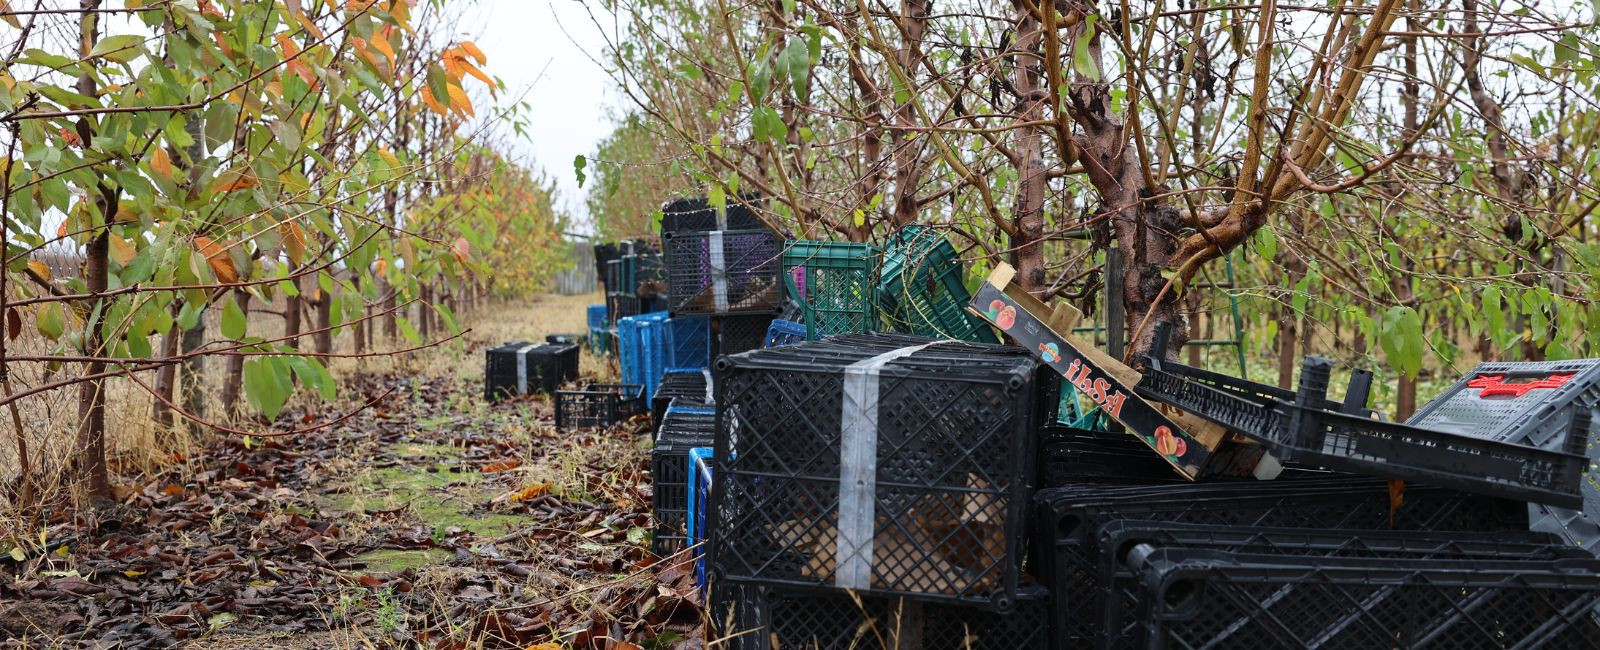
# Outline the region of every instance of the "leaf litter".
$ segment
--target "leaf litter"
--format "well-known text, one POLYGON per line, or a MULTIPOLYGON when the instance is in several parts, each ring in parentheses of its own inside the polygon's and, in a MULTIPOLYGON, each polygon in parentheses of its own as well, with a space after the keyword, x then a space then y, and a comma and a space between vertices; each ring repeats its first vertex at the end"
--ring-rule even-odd
MULTIPOLYGON (((705 646, 691 565, 681 558, 658 559, 649 552, 651 482, 638 419, 613 432, 556 433, 549 399, 518 399, 485 406, 473 381, 458 377, 424 378, 392 373, 351 375, 343 399, 356 404, 394 389, 389 399, 334 429, 285 439, 220 438, 179 465, 132 487, 117 506, 90 513, 55 507, 42 542, 18 544, 0 563, 0 647, 71 645, 138 648, 259 645, 259 640, 228 644, 229 634, 283 640, 318 632, 343 631, 353 645, 440 648, 700 648, 705 646)), ((272 427, 288 431, 326 410, 286 409, 272 427)))

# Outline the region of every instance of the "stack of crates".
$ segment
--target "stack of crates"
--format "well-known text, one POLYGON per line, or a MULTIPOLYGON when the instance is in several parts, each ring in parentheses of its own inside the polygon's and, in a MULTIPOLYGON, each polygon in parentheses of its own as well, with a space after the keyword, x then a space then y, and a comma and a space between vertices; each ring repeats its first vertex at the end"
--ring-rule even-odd
POLYGON ((682 199, 664 205, 661 229, 667 290, 667 309, 673 317, 700 316, 710 317, 710 357, 759 348, 772 319, 784 305, 783 284, 780 280, 783 239, 767 228, 747 205, 736 203, 720 213, 704 199, 682 199))
POLYGON ((996 342, 995 331, 982 319, 966 310, 971 297, 965 282, 965 270, 950 242, 935 230, 926 226, 908 225, 892 235, 885 245, 877 295, 878 305, 886 325, 894 331, 936 338, 984 342, 996 342))
POLYGON ((587 322, 590 351, 595 354, 603 354, 610 349, 610 338, 614 335, 608 319, 606 305, 601 304, 587 306, 587 322))
POLYGON ((873 615, 853 605, 856 595, 870 609, 920 611, 902 631, 936 647, 964 647, 949 625, 985 630, 988 636, 972 647, 1042 647, 1049 637, 1040 628, 1045 596, 1023 580, 1023 556, 1037 429, 1055 403, 1055 381, 1020 347, 945 342, 894 334, 845 334, 822 340, 722 357, 715 363, 717 423, 714 482, 708 516, 713 621, 730 614, 738 627, 763 626, 766 632, 745 635, 747 647, 809 647, 829 629, 848 631, 873 623, 873 615))
POLYGON ((653 394, 665 364, 655 358, 657 350, 664 347, 660 339, 663 331, 659 325, 668 318, 664 311, 620 318, 617 325, 618 357, 622 383, 637 384, 645 387, 646 399, 653 394))
POLYGON ((664 333, 665 343, 664 363, 667 368, 702 368, 709 367, 711 323, 708 317, 680 316, 666 320, 664 333))
POLYGON ((714 404, 711 393, 710 371, 705 368, 669 368, 664 374, 658 389, 651 399, 652 430, 659 430, 667 408, 674 404, 690 407, 708 407, 714 404))
POLYGON ((572 344, 513 342, 487 350, 485 358, 485 399, 492 402, 508 397, 539 394, 553 394, 564 382, 578 379, 578 345, 572 344))
POLYGON ((674 404, 666 409, 651 455, 652 482, 653 486, 652 505, 655 527, 652 539, 652 551, 660 556, 667 556, 681 551, 686 547, 688 514, 689 459, 690 449, 711 446, 714 429, 714 409, 700 406, 682 406, 674 404))
MULTIPOLYGON (((1036 497, 1033 575, 1052 589, 1050 624, 1061 648, 1246 647, 1418 647, 1433 637, 1445 647, 1521 647, 1559 638, 1558 647, 1591 646, 1600 630, 1588 613, 1600 600, 1600 563, 1548 535, 1528 532, 1520 503, 1413 484, 1395 501, 1387 481, 1321 472, 1288 474, 1276 480, 1194 484, 1179 480, 1168 470, 1150 466, 1080 475, 1078 482, 1041 490, 1036 497), (1573 571, 1571 581, 1556 577, 1573 571)), ((1079 432, 1086 440, 1067 443, 1087 448, 1093 436, 1119 437, 1125 434, 1079 432)))
POLYGON ((877 297, 879 253, 876 247, 863 243, 814 241, 790 241, 783 255, 784 278, 788 284, 789 294, 797 298, 802 308, 807 340, 817 340, 833 334, 866 332, 878 330, 877 297))

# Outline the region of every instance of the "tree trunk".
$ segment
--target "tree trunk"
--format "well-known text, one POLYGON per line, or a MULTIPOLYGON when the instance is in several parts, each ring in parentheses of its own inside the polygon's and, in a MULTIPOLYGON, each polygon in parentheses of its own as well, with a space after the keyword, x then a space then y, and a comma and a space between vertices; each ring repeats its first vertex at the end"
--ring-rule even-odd
MULTIPOLYGON (((917 193, 921 182, 923 164, 922 147, 927 138, 913 138, 911 132, 892 131, 893 155, 895 162, 895 198, 893 220, 896 227, 916 222, 918 210, 917 193)), ((914 86, 924 63, 919 44, 924 41, 928 20, 929 0, 902 0, 900 14, 897 20, 901 33, 901 45, 896 54, 897 61, 906 78, 906 83, 914 86)), ((907 125, 916 123, 914 106, 910 100, 897 106, 895 111, 897 124, 907 125)), ((906 93, 915 95, 919 91, 916 87, 905 88, 906 93)))
MULTIPOLYGON (((153 403, 152 420, 163 429, 171 429, 175 423, 174 415, 168 404, 174 402, 177 378, 178 364, 163 365, 158 371, 154 389, 158 397, 153 403)), ((183 335, 182 329, 175 324, 163 335, 161 347, 161 356, 168 358, 176 356, 179 351, 179 343, 183 335)), ((175 320, 182 305, 175 302, 170 309, 175 320)))
MULTIPOLYGON (((240 355, 229 355, 226 362, 226 376, 222 391, 221 399, 225 416, 234 417, 238 415, 240 410, 238 401, 242 390, 242 380, 245 357, 240 355)), ((250 299, 250 293, 238 289, 234 294, 241 310, 248 314, 250 299)))
MULTIPOLYGON (((290 337, 286 341, 287 346, 294 349, 299 349, 299 336, 302 331, 302 295, 286 295, 283 306, 284 330, 285 336, 290 337)), ((297 290, 301 287, 300 278, 295 278, 292 282, 297 290)), ((298 266, 292 266, 289 273, 293 274, 298 271, 298 266)))
MULTIPOLYGON (((1043 208, 1047 183, 1044 158, 1044 129, 1040 126, 1029 126, 1016 129, 1013 163, 1017 168, 1018 187, 1014 205, 1013 225, 1015 232, 1011 238, 1012 255, 1019 283, 1025 289, 1036 293, 1046 285, 1046 278, 1041 240, 1043 232, 1043 208)), ((1041 84, 1043 78, 1036 55, 1042 40, 1042 24, 1028 12, 1018 30, 1013 84, 1021 98, 1016 119, 1019 123, 1041 120, 1049 93, 1041 84)))
POLYGON ((331 309, 332 303, 330 294, 319 289, 317 298, 314 303, 315 315, 313 340, 315 351, 320 354, 331 354, 333 347, 333 333, 331 328, 332 316, 331 309))
MULTIPOLYGON (((80 479, 91 497, 97 500, 109 499, 111 495, 106 462, 105 419, 105 384, 103 378, 89 380, 80 384, 79 401, 80 424, 77 433, 77 442, 80 479)), ((93 294, 103 293, 108 287, 109 259, 109 226, 117 205, 117 191, 102 182, 98 186, 98 223, 87 249, 83 271, 86 290, 93 294)), ((88 59, 96 43, 99 0, 81 0, 80 7, 84 10, 80 25, 81 55, 88 59)), ((100 321, 90 321, 85 328, 83 346, 86 353, 95 356, 103 356, 105 349, 100 321)), ((93 140, 93 128, 89 118, 79 118, 76 126, 77 134, 87 155, 93 140)), ((86 74, 79 78, 76 89, 79 94, 88 97, 97 96, 96 82, 93 76, 86 74)), ((91 362, 85 365, 85 375, 91 376, 105 371, 105 363, 91 362)), ((103 298, 93 298, 88 305, 88 313, 103 315, 103 298)))

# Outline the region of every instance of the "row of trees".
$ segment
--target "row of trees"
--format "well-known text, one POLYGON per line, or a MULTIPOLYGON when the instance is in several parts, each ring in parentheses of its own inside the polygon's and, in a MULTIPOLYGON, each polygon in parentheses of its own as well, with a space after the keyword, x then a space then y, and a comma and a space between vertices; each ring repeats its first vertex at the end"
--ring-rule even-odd
POLYGON ((1221 255, 1240 255, 1237 284, 1256 341, 1276 345, 1285 382, 1303 351, 1382 357, 1397 375, 1401 415, 1413 408, 1418 372, 1477 358, 1557 358, 1592 352, 1600 341, 1600 307, 1592 299, 1600 257, 1593 242, 1599 117, 1594 102, 1600 42, 1589 3, 1535 4, 1494 0, 1343 0, 1306 4, 1201 0, 1088 1, 774 0, 747 5, 718 0, 610 0, 592 27, 612 39, 604 58, 635 112, 588 162, 596 205, 634 209, 631 223, 611 209, 616 234, 649 229, 649 209, 628 205, 629 188, 663 184, 709 192, 714 202, 749 191, 767 198, 767 218, 805 237, 871 240, 907 222, 934 223, 968 246, 976 277, 1001 260, 1018 266, 1020 282, 1043 297, 1078 301, 1093 310, 1109 250, 1120 251, 1130 355, 1147 348, 1154 318, 1196 324, 1231 336, 1231 321, 1196 317, 1217 308, 1221 255))
POLYGON ((523 291, 545 281, 565 257, 558 238, 565 221, 552 210, 550 182, 508 161, 482 129, 496 119, 520 124, 522 108, 480 110, 505 87, 483 71, 486 56, 472 43, 451 38, 454 15, 441 3, 410 0, 198 0, 75 0, 71 2, 0 2, 0 18, 12 29, 0 53, 0 138, 6 254, 0 297, 8 332, 0 341, 0 404, 9 409, 18 466, 12 497, 32 504, 36 469, 28 438, 55 434, 25 424, 18 407, 60 391, 77 390, 75 473, 90 496, 107 496, 105 407, 110 381, 136 386, 151 397, 155 422, 167 428, 185 422, 220 431, 262 434, 251 422, 272 420, 296 389, 331 398, 335 387, 325 365, 332 358, 395 354, 448 341, 460 333, 454 310, 489 291, 523 291), (201 388, 220 384, 223 413, 207 413, 201 388), (48 260, 66 258, 82 272, 53 274, 48 260), (21 331, 29 322, 40 336, 32 340, 21 331))

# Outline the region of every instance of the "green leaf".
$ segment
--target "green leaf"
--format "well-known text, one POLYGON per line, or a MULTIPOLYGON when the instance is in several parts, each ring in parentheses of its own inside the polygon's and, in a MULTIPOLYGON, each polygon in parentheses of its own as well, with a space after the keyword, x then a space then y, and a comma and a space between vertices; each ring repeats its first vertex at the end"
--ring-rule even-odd
POLYGON ((123 62, 128 62, 143 52, 144 37, 137 35, 119 35, 101 38, 91 50, 90 57, 104 57, 123 62))
POLYGON ((179 313, 177 322, 180 328, 184 330, 193 329, 199 322, 202 310, 193 302, 186 301, 181 307, 179 313))
POLYGON ((586 155, 576 155, 573 161, 573 165, 574 171, 579 187, 582 187, 586 179, 585 169, 587 165, 586 155))
POLYGON ((796 99, 807 97, 811 65, 809 53, 805 44, 800 38, 791 38, 785 48, 780 54, 778 59, 779 65, 783 68, 789 79, 796 99))
POLYGON ((414 345, 421 345, 421 338, 408 319, 401 317, 396 317, 396 321, 403 336, 414 345))
POLYGON ((253 408, 269 419, 275 418, 288 398, 293 386, 286 376, 289 367, 287 363, 276 357, 262 357, 245 362, 243 372, 243 384, 247 399, 253 408))
POLYGON ((1411 307, 1397 306, 1389 309, 1384 316, 1379 336, 1380 344, 1386 355, 1389 365, 1408 377, 1415 378, 1419 372, 1424 346, 1424 340, 1420 315, 1411 307))
POLYGON ((1259 229, 1255 242, 1256 251, 1261 260, 1268 261, 1275 260, 1278 247, 1278 242, 1273 228, 1269 226, 1265 226, 1259 229))
POLYGON ((1086 19, 1083 30, 1074 42, 1073 53, 1073 64, 1076 71, 1084 77, 1096 82, 1100 81, 1100 73, 1095 61, 1090 54, 1090 47, 1096 32, 1097 15, 1091 14, 1086 19))
POLYGON ((36 327, 41 334, 52 340, 58 340, 65 330, 65 321, 63 309, 58 302, 46 302, 39 307, 36 318, 36 327))
POLYGON ((247 330, 247 317, 235 298, 230 297, 224 304, 220 322, 220 329, 223 336, 235 340, 243 339, 247 330))

